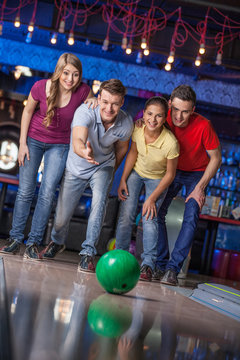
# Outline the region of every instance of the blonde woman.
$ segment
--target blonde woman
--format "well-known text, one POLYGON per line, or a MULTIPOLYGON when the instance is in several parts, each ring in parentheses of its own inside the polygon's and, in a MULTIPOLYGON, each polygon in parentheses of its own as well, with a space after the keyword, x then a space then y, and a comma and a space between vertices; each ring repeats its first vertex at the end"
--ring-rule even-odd
POLYGON ((36 260, 40 259, 38 247, 42 240, 48 219, 51 212, 53 199, 55 194, 56 188, 62 178, 68 153, 70 140, 71 124, 75 110, 88 98, 93 96, 89 86, 81 82, 82 78, 82 66, 80 60, 73 54, 65 53, 60 56, 51 79, 37 81, 33 86, 29 95, 27 104, 23 112, 21 122, 20 144, 18 157, 19 167, 19 187, 14 208, 12 228, 10 232, 10 244, 0 249, 1 252, 11 254, 19 253, 20 245, 24 239, 24 231, 30 211, 32 201, 35 193, 38 170, 44 155, 44 171, 32 220, 31 230, 28 237, 24 258, 36 260))

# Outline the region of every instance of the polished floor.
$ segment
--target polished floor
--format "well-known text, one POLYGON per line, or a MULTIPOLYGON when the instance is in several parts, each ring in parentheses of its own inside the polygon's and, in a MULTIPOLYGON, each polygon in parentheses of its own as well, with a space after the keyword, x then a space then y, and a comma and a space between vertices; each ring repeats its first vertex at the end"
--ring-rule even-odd
MULTIPOLYGON (((76 252, 65 251, 52 261, 34 261, 24 260, 22 255, 1 255, 5 273, 6 293, 7 302, 5 312, 9 311, 10 325, 10 338, 12 354, 9 358, 19 360, 110 360, 114 359, 127 360, 156 359, 163 360, 214 359, 218 360, 229 359, 235 360, 240 359, 240 322, 206 307, 188 298, 196 284, 207 280, 195 275, 188 275, 187 279, 181 280, 178 288, 165 286, 158 283, 151 283, 139 282, 133 290, 123 295, 114 295, 106 293, 99 284, 94 274, 81 273, 77 271, 79 257, 76 252)), ((226 284, 240 289, 240 283, 230 283, 226 284)), ((2 350, 6 343, 2 343, 2 350)), ((219 278, 213 281, 220 282, 219 278)), ((207 281, 213 280, 208 277, 207 281)))

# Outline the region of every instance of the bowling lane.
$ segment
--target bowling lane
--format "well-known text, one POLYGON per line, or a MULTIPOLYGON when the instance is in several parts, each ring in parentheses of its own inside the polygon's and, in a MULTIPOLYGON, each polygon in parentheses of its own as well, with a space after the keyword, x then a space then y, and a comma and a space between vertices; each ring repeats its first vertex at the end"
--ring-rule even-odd
MULTIPOLYGON (((163 360, 174 359, 232 359, 236 360, 240 359, 240 323, 191 300, 172 288, 156 283, 139 282, 133 290, 124 295, 115 295, 107 294, 99 285, 94 274, 86 274, 77 272, 78 254, 65 251, 57 260, 36 262, 25 260, 20 256, 3 255, 7 292, 8 307, 14 356, 15 360, 52 360, 59 359, 64 360, 79 359, 100 360, 117 359, 124 360, 159 359, 163 360)), ((190 284, 194 283, 191 279, 190 284)))

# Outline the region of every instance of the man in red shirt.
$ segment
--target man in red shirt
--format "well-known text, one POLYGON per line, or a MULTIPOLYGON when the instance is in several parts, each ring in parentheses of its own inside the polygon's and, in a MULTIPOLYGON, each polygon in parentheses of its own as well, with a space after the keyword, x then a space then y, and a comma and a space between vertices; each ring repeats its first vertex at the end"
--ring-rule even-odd
POLYGON ((175 286, 178 284, 177 277, 184 261, 188 254, 192 244, 199 217, 200 212, 205 201, 205 190, 210 180, 216 173, 221 164, 221 152, 219 140, 209 120, 194 112, 196 100, 196 94, 190 86, 185 85, 181 85, 173 90, 169 102, 169 111, 167 121, 172 131, 179 142, 180 146, 180 153, 176 176, 173 182, 169 187, 167 194, 158 214, 159 226, 158 255, 155 272, 152 277, 156 280, 160 279, 161 283, 175 286), (186 188, 186 195, 184 216, 181 229, 172 252, 169 257, 168 241, 165 221, 165 217, 172 200, 176 196, 184 184, 186 188))

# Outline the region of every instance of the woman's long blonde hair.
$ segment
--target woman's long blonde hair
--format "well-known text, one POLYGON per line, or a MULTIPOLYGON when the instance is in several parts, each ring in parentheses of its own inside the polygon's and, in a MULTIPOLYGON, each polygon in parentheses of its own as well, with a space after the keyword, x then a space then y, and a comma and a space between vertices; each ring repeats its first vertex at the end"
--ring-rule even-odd
POLYGON ((51 78, 51 84, 50 88, 49 95, 47 98, 47 109, 46 116, 43 121, 43 125, 44 124, 46 128, 50 126, 54 115, 54 108, 56 107, 57 99, 59 92, 59 79, 66 65, 69 64, 73 65, 79 72, 79 80, 77 84, 73 87, 72 92, 73 92, 77 89, 81 82, 82 78, 82 66, 81 62, 78 57, 73 54, 69 53, 65 53, 60 56, 56 65, 55 70, 51 78))

